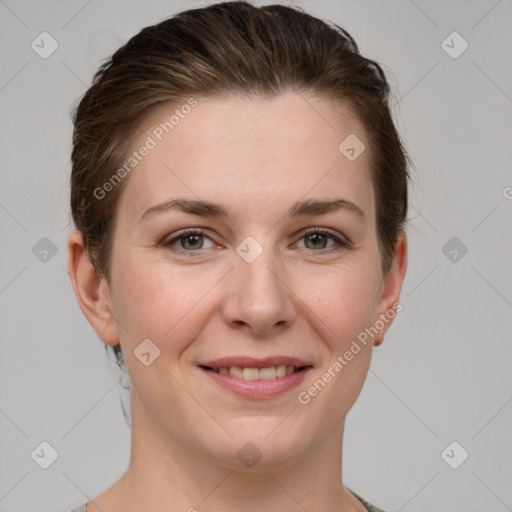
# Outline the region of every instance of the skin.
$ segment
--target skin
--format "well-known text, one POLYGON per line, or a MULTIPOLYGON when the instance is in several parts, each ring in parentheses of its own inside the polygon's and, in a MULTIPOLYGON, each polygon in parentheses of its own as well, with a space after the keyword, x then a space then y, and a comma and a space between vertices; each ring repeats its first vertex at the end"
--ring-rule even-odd
MULTIPOLYGON (((341 141, 352 132, 365 142, 365 131, 343 103, 289 92, 269 101, 237 98, 198 99, 198 104, 139 164, 129 176, 119 202, 109 283, 95 272, 84 249, 81 234, 76 230, 69 236, 69 271, 79 305, 100 338, 107 344, 121 343, 132 384, 132 448, 129 468, 120 480, 88 504, 88 512, 155 511, 212 511, 265 510, 324 512, 352 512, 366 509, 342 484, 341 461, 345 417, 360 393, 369 368, 374 338, 305 406, 296 399, 299 392, 306 390, 347 350, 358 335, 398 302, 407 264, 406 233, 400 232, 391 271, 382 276, 376 233, 374 192, 370 176, 368 148, 352 163, 337 149, 341 141), (310 362, 314 367, 299 387, 272 399, 248 400, 222 389, 198 368, 196 363, 228 355, 257 357, 288 354, 310 362), (141 223, 138 218, 151 206, 176 197, 206 200, 224 205, 232 214, 223 220, 170 210, 141 223), (366 223, 354 212, 342 210, 294 218, 284 215, 296 201, 308 199, 325 200, 342 198, 359 205, 366 217, 366 223), (312 227, 325 228, 351 241, 352 247, 341 247, 330 237, 317 246, 302 230, 312 227), (248 235, 256 239, 264 251, 253 263, 246 263, 235 250, 248 235), (133 352, 148 337, 161 352, 149 366, 143 365, 133 352), (236 453, 248 442, 254 443, 263 456, 253 467, 243 466, 236 453), (206 235, 191 242, 177 238, 171 245, 162 244, 184 228, 205 228, 206 235)), ((159 122, 169 119, 172 108, 145 122, 132 147, 139 148, 159 122)), ((381 334, 392 324, 388 320, 381 334)))

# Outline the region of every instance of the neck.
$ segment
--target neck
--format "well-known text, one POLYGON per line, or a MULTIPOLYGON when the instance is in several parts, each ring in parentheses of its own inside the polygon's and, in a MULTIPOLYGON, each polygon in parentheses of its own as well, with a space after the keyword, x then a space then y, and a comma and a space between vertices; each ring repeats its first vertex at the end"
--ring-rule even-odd
POLYGON ((308 447, 295 459, 245 467, 236 461, 230 462, 217 459, 209 453, 202 452, 198 445, 191 446, 170 436, 154 425, 132 399, 132 433, 130 465, 123 477, 106 493, 89 505, 88 512, 96 512, 96 507, 106 510, 127 512, 145 510, 156 512, 184 511, 191 512, 208 512, 212 511, 237 512, 241 509, 256 511, 278 510, 282 512, 296 512, 300 510, 311 512, 363 512, 366 508, 342 485, 342 445, 344 421, 331 429, 320 445, 308 447))

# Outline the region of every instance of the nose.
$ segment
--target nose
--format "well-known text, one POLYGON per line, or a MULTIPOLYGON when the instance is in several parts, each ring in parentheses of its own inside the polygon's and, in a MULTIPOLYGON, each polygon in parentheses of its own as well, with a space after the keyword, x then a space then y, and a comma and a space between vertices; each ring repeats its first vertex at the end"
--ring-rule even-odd
POLYGON ((287 328, 293 323, 296 313, 292 288, 283 266, 278 263, 277 258, 273 257, 270 250, 265 251, 255 260, 250 264, 235 254, 235 268, 229 273, 225 299, 223 303, 223 316, 226 323, 232 328, 246 331, 250 334, 260 337, 270 337, 287 328))

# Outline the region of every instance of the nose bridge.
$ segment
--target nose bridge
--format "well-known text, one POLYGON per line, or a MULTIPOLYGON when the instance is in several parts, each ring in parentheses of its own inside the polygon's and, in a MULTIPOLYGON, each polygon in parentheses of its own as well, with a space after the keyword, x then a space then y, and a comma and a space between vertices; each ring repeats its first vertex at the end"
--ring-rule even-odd
POLYGON ((276 302, 280 300, 284 292, 282 285, 278 277, 280 265, 279 258, 271 244, 270 238, 267 238, 265 245, 261 244, 254 239, 242 242, 236 250, 241 259, 237 263, 237 272, 243 292, 253 300, 266 299, 266 301, 271 301, 276 302))
POLYGON ((239 275, 242 280, 246 280, 246 285, 251 287, 253 293, 259 293, 263 291, 271 292, 279 296, 282 292, 278 276, 280 266, 279 257, 269 241, 266 245, 264 249, 262 245, 259 254, 254 252, 256 249, 250 243, 246 242, 244 247, 242 243, 237 250, 242 261, 238 262, 239 275), (251 254, 251 259, 245 259, 244 256, 240 256, 240 252, 247 249, 249 245, 249 251, 247 255, 251 254))

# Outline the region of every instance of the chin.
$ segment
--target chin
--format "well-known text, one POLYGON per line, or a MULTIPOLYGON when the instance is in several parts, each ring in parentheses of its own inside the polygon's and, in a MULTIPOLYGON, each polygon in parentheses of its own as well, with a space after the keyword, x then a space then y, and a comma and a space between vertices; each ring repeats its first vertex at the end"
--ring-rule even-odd
MULTIPOLYGON (((212 456, 220 460, 232 470, 241 470, 265 471, 283 469, 293 464, 294 460, 302 456, 308 445, 306 432, 302 432, 297 423, 290 418, 253 416, 241 418, 233 425, 223 424, 233 437, 226 434, 222 439, 218 439, 214 446, 212 456)), ((210 444, 213 438, 209 437, 205 444, 210 444)))

